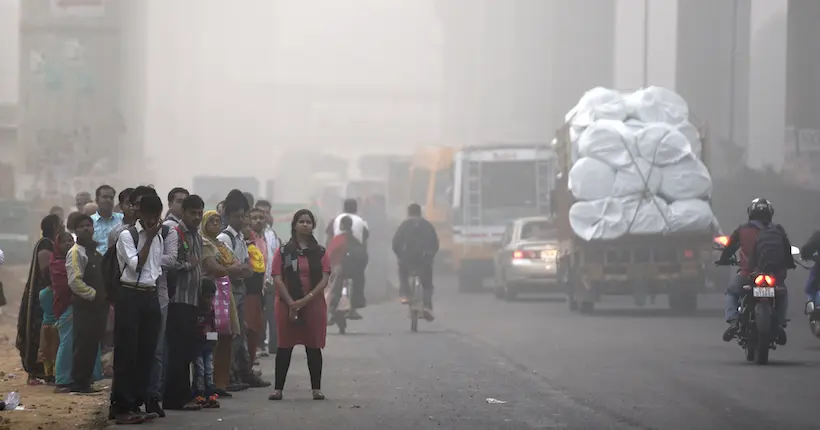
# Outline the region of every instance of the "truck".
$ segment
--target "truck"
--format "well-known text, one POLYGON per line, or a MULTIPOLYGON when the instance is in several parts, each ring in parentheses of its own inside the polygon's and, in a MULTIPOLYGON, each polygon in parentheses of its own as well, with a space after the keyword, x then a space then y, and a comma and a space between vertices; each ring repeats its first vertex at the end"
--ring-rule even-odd
MULTIPOLYGON (((693 313, 697 308, 697 295, 705 287, 705 268, 711 260, 713 232, 705 231, 699 234, 624 235, 616 239, 586 241, 576 236, 571 227, 569 217, 570 208, 576 200, 568 188, 569 171, 573 164, 572 156, 571 124, 567 123, 558 130, 553 144, 557 157, 559 172, 551 201, 550 213, 557 230, 559 242, 557 260, 558 279, 566 293, 570 310, 588 314, 593 312, 597 300, 604 295, 632 295, 638 306, 643 306, 648 298, 653 301, 656 295, 668 294, 670 309, 682 313, 693 313)), ((702 146, 701 161, 708 166, 708 150, 705 127, 701 125, 698 129, 702 146)))
POLYGON ((447 191, 451 198, 453 212, 452 223, 452 261, 458 277, 458 289, 463 292, 482 288, 484 279, 494 277, 494 256, 501 243, 506 228, 515 219, 540 215, 548 211, 555 177, 555 153, 547 143, 500 143, 460 148, 454 155, 452 191, 447 191))

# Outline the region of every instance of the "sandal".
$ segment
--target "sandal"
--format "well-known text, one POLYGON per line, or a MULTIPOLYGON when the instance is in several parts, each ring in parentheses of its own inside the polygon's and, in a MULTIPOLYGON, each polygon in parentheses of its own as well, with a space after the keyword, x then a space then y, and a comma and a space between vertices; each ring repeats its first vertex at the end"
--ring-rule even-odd
POLYGON ((314 400, 325 400, 326 398, 324 394, 319 390, 312 390, 313 401, 314 400))
POLYGON ((273 401, 279 401, 283 399, 283 394, 281 390, 275 390, 273 394, 271 394, 268 398, 268 400, 273 401))

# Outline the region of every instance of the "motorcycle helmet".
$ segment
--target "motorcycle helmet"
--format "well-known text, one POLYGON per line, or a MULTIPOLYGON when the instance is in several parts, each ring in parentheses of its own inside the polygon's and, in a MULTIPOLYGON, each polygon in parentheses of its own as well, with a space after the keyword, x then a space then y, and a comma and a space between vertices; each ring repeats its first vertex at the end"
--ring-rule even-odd
POLYGON ((755 220, 763 222, 771 222, 774 214, 774 209, 771 203, 767 199, 761 198, 755 198, 747 209, 747 213, 750 220, 755 220))

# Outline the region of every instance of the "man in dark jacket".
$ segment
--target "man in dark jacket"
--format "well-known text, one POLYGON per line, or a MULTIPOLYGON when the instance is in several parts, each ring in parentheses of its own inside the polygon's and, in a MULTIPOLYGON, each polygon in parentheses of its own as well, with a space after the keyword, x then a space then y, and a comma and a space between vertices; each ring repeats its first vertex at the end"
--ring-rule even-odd
POLYGON ((816 231, 809 239, 800 250, 800 256, 802 260, 809 261, 815 261, 815 265, 811 268, 807 282, 804 291, 807 296, 807 300, 815 302, 815 305, 820 304, 820 284, 818 284, 818 267, 816 263, 820 260, 816 254, 820 254, 820 231, 816 231))
MULTIPOLYGON (((751 273, 756 271, 762 262, 758 261, 758 257, 755 253, 757 245, 758 234, 764 229, 775 228, 782 233, 783 260, 785 267, 780 268, 776 273, 772 273, 778 281, 778 286, 784 286, 783 281, 786 277, 786 270, 796 268, 791 251, 791 246, 782 225, 772 224, 774 210, 770 202, 761 198, 755 198, 747 210, 749 222, 738 227, 731 235, 716 265, 728 265, 733 255, 739 251, 739 257, 740 269, 730 282, 726 292, 726 305, 725 312, 726 320, 730 327, 724 332, 723 340, 728 342, 737 335, 738 327, 740 298, 743 287, 749 280, 751 273)), ((779 297, 776 301, 776 312, 782 328, 786 326, 787 297, 785 288, 778 290, 779 297)), ((777 340, 780 345, 785 344, 786 340, 785 331, 782 331, 777 340)))
POLYGON ((439 249, 439 242, 435 228, 431 223, 422 217, 421 207, 414 203, 408 206, 408 218, 398 228, 392 242, 392 248, 398 259, 400 288, 400 296, 403 304, 409 303, 410 288, 409 283, 409 276, 413 273, 418 275, 423 288, 423 303, 426 319, 432 321, 434 317, 432 312, 433 274, 433 260, 439 249))

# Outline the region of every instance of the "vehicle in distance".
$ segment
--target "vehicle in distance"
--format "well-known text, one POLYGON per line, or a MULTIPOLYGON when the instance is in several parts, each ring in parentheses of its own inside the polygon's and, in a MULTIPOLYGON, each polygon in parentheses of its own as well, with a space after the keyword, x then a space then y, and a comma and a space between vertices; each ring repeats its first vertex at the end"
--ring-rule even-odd
POLYGON ((558 242, 555 227, 551 220, 547 217, 529 217, 514 220, 507 226, 503 236, 501 246, 496 253, 494 260, 495 268, 495 296, 500 299, 513 300, 519 293, 538 292, 563 292, 557 280, 557 268, 558 242))

